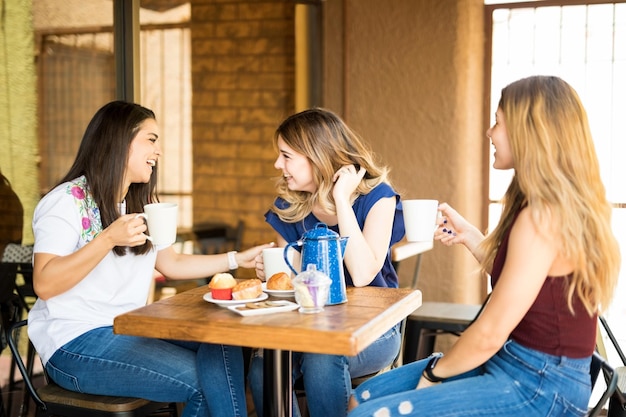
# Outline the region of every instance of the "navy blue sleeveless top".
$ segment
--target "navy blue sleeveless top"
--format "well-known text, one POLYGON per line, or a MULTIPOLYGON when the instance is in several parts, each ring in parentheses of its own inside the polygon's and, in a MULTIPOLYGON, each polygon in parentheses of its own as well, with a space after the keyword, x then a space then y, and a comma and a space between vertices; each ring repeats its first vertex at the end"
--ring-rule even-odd
MULTIPOLYGON (((404 237, 405 231, 401 202, 400 197, 388 183, 381 183, 368 194, 358 196, 352 206, 361 231, 363 229, 368 213, 375 203, 383 198, 396 197, 396 208, 389 245, 389 249, 382 268, 369 285, 369 286, 398 288, 398 276, 391 263, 391 246, 399 241, 404 237)), ((305 231, 313 229, 319 221, 312 213, 301 221, 294 223, 284 223, 273 211, 268 211, 265 215, 266 221, 288 242, 294 242, 301 238, 305 231)), ((274 204, 280 208, 286 207, 289 203, 278 197, 274 204)), ((353 285, 351 276, 344 265, 345 280, 347 285, 353 285)), ((338 225, 328 227, 339 234, 338 225)))

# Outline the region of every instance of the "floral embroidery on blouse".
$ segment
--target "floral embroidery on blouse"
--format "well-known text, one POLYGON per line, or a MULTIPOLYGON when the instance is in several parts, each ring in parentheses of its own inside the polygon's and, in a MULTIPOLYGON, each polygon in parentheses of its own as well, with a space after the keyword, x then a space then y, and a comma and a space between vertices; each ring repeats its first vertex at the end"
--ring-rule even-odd
POLYGON ((89 190, 85 176, 82 176, 70 182, 67 187, 65 192, 73 196, 81 217, 81 237, 85 242, 89 242, 102 231, 102 226, 100 212, 89 190))

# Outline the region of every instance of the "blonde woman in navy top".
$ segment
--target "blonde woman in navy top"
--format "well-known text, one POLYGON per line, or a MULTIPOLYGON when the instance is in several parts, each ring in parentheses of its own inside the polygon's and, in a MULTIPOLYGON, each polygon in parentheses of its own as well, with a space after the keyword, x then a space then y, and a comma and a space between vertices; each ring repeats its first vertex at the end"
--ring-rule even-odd
MULTIPOLYGON (((314 228, 316 223, 322 222, 348 240, 344 258, 344 271, 347 285, 360 286, 398 287, 397 275, 391 264, 390 247, 404 237, 404 225, 399 196, 388 182, 386 167, 378 166, 373 153, 355 133, 334 113, 323 109, 310 109, 291 116, 278 127, 275 136, 275 144, 279 153, 275 165, 282 175, 277 184, 278 197, 265 218, 277 233, 277 242, 280 247, 299 239, 305 231, 314 228)), ((301 353, 294 353, 294 380, 302 375, 310 415, 314 417, 346 416, 351 387, 351 379, 378 371, 391 363, 399 352, 400 338, 398 326, 394 326, 360 354, 354 357, 301 353)), ((262 411, 262 358, 256 356, 252 364, 250 378, 257 415, 262 411)), ((257 276, 264 278, 262 257, 257 257, 257 276)), ((294 399, 294 415, 300 415, 297 403, 294 399)))

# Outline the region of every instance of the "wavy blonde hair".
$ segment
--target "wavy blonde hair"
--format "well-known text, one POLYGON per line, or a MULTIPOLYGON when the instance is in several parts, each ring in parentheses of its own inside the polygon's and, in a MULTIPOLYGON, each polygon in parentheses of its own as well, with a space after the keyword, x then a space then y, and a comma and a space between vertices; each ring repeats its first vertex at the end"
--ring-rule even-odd
POLYGON ((298 222, 311 213, 314 206, 318 204, 328 213, 336 213, 335 204, 332 194, 333 176, 338 169, 345 165, 353 165, 366 168, 366 173, 351 199, 351 203, 360 195, 367 194, 379 184, 387 181, 388 168, 377 164, 374 154, 355 132, 350 129, 340 117, 328 110, 320 108, 312 108, 293 115, 284 120, 274 134, 274 146, 277 147, 278 138, 282 138, 287 145, 295 151, 306 156, 311 163, 316 189, 313 193, 289 190, 285 179, 281 176, 277 181, 276 186, 279 196, 290 204, 284 209, 272 208, 282 221, 290 223, 298 222))
POLYGON ((610 303, 619 273, 620 257, 618 245, 611 229, 612 206, 607 199, 585 110, 575 90, 561 78, 550 76, 534 76, 514 82, 503 89, 499 105, 504 116, 514 162, 515 174, 503 200, 503 212, 499 223, 493 232, 483 243, 486 255, 482 265, 484 269, 491 268, 497 250, 519 209, 526 204, 537 227, 547 221, 551 222, 550 239, 556 239, 563 255, 574 264, 573 276, 567 289, 568 305, 573 312, 572 299, 574 293, 578 296, 590 315, 605 310, 610 303))

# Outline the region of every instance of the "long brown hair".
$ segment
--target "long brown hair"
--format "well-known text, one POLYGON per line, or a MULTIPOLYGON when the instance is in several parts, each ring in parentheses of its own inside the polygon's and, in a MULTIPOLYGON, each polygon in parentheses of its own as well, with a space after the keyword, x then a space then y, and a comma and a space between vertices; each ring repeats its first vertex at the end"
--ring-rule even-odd
MULTIPOLYGON (((69 181, 84 175, 93 197, 99 209, 103 230, 120 217, 117 198, 123 191, 123 181, 128 162, 130 145, 146 119, 155 119, 155 112, 140 105, 123 101, 113 101, 100 108, 89 122, 79 147, 74 163, 59 184, 69 181)), ((143 212, 144 205, 158 200, 156 193, 156 180, 158 176, 158 164, 153 170, 149 183, 135 183, 131 184, 126 195, 127 212, 143 212)), ((152 246, 148 240, 145 245, 129 248, 134 254, 146 254, 152 246)), ((115 247, 114 252, 120 256, 125 254, 127 248, 115 247)))
POLYGON ((380 166, 375 160, 375 155, 356 133, 351 130, 339 116, 328 110, 320 108, 313 108, 293 115, 284 120, 275 132, 274 141, 275 147, 279 137, 291 148, 297 152, 306 156, 311 162, 316 189, 314 193, 289 190, 285 179, 281 177, 277 181, 278 195, 290 204, 286 209, 271 208, 283 221, 291 223, 303 220, 318 203, 327 213, 336 213, 335 204, 332 194, 334 173, 344 165, 352 165, 365 168, 367 172, 352 197, 353 202, 358 195, 367 194, 380 183, 387 182, 388 167, 380 166))
POLYGON ((523 205, 527 205, 536 226, 551 222, 550 238, 556 240, 563 256, 575 265, 567 295, 571 311, 574 292, 579 297, 590 315, 608 308, 618 278, 620 263, 619 247, 611 229, 612 206, 607 199, 585 110, 575 90, 561 78, 550 76, 534 76, 514 82, 503 89, 499 106, 504 116, 514 162, 515 174, 503 200, 503 213, 499 223, 493 232, 483 243, 487 255, 482 263, 485 269, 490 267, 500 244, 514 217, 523 205))

